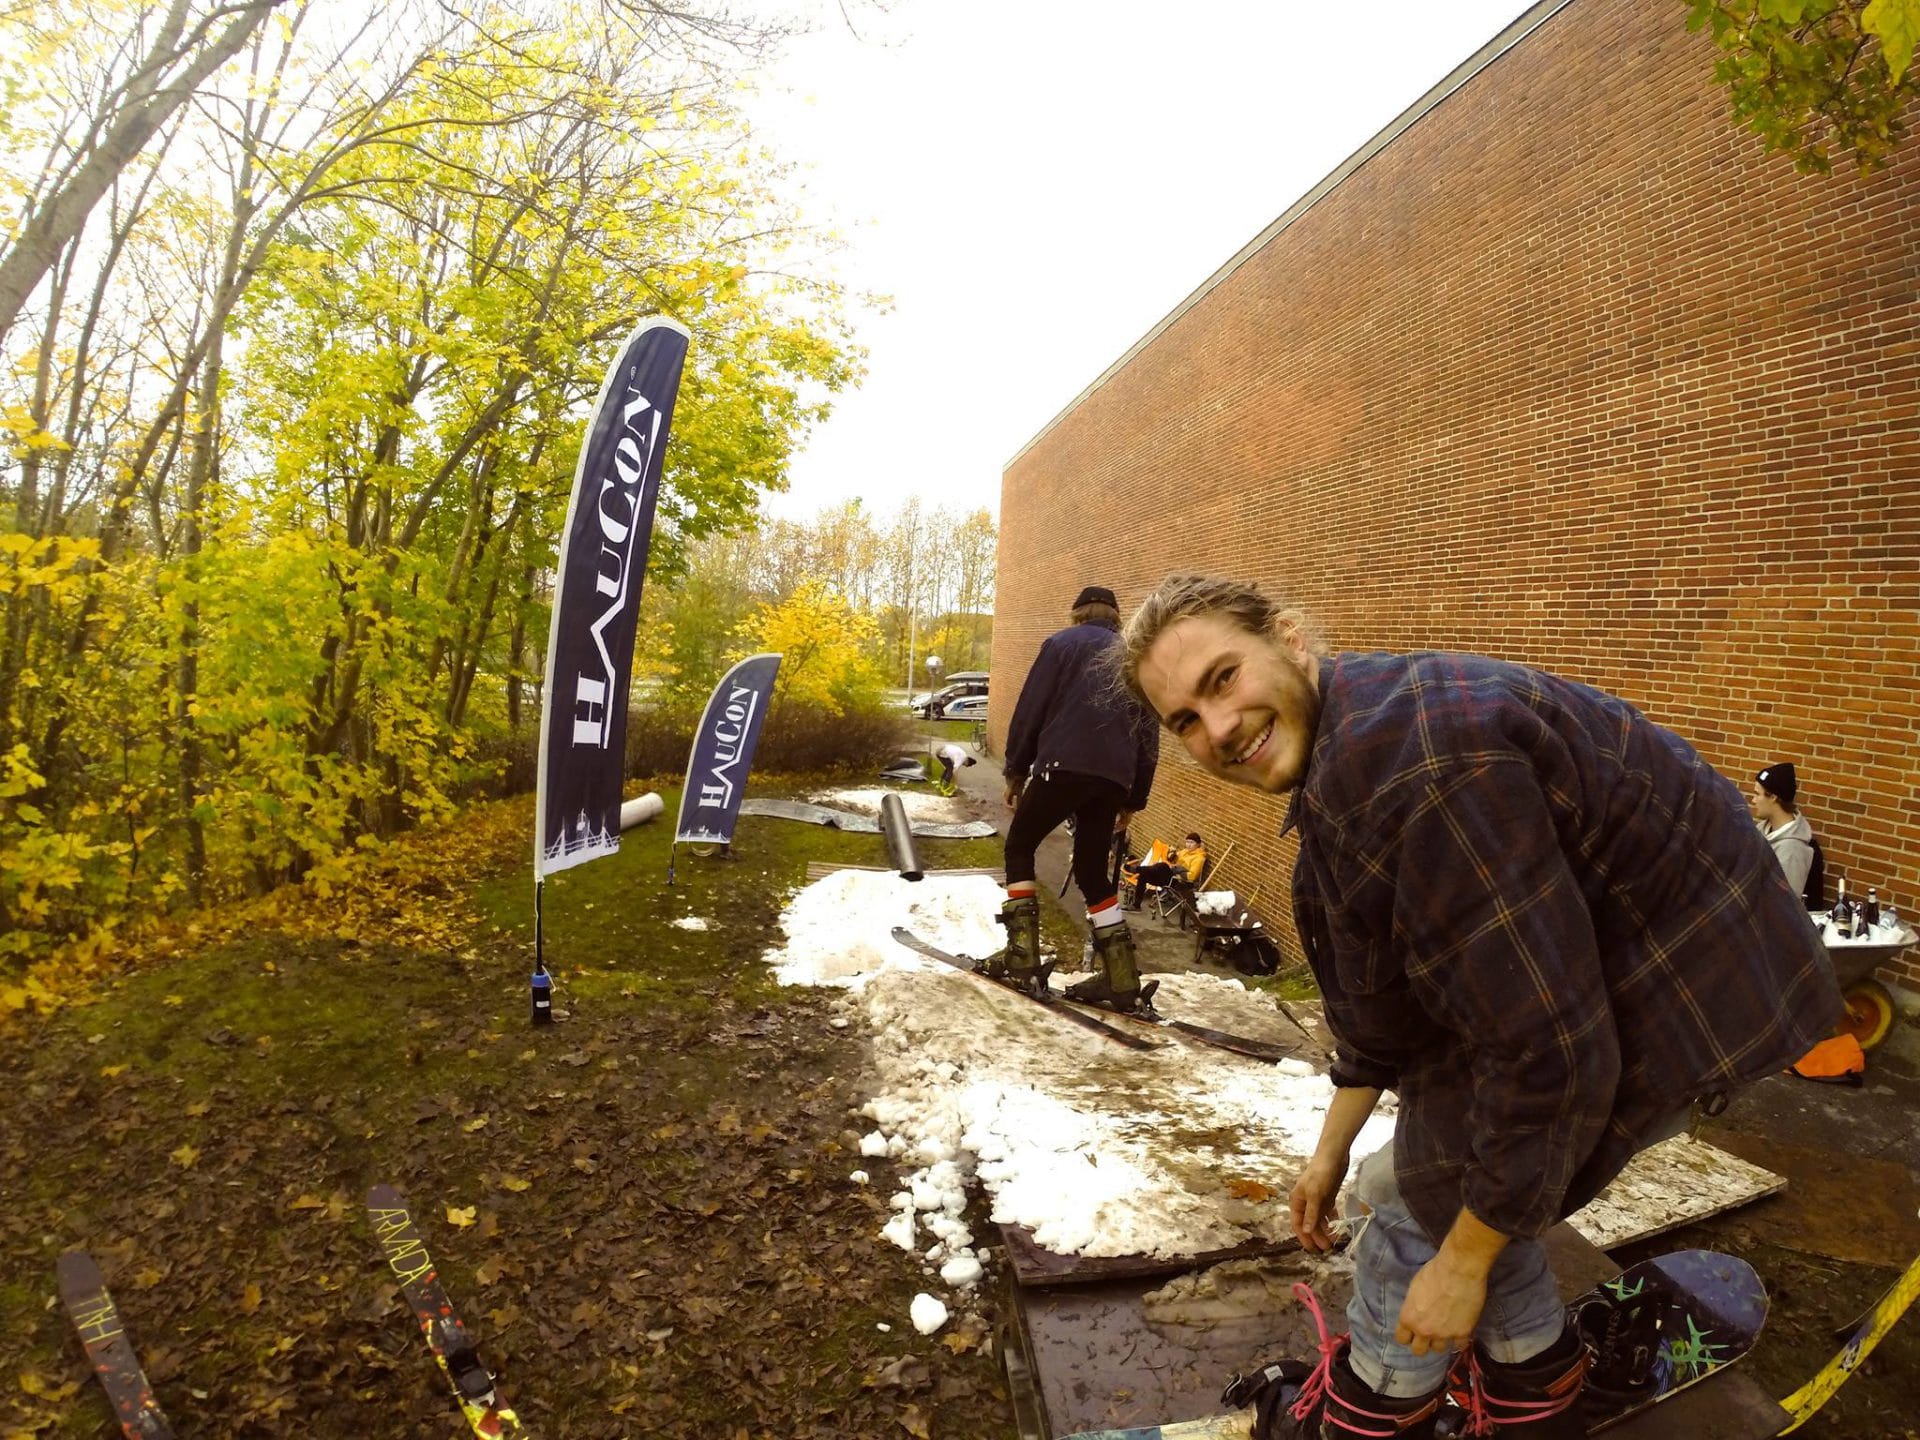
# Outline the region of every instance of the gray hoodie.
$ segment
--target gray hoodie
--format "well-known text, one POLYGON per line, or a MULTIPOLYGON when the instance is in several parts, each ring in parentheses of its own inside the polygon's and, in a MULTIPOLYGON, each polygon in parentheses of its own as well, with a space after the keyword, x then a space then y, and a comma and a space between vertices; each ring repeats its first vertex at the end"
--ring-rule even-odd
POLYGON ((1761 827, 1781 864, 1791 889, 1796 895, 1804 892, 1813 861, 1813 833, 1811 825, 1803 815, 1796 814, 1790 822, 1776 829, 1766 829, 1763 822, 1761 827))

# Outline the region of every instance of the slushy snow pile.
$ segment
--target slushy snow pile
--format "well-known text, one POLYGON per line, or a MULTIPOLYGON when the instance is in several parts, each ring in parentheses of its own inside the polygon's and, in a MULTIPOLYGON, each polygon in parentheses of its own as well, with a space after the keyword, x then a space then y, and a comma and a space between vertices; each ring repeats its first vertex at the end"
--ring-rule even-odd
MULTIPOLYGON (((1315 1141, 1332 1086, 1303 1062, 1276 1066, 1172 1039, 1152 1052, 1134 1052, 1037 1010, 1029 1000, 920 956, 890 937, 896 924, 953 953, 974 958, 1001 948, 1005 934, 994 920, 1003 892, 986 876, 931 876, 916 885, 887 872, 847 870, 829 875, 796 893, 782 921, 787 943, 767 956, 783 983, 837 986, 873 1034, 878 1089, 862 1112, 875 1123, 859 1145, 862 1157, 898 1161, 901 1178, 883 1234, 959 1291, 978 1280, 981 1266, 964 1216, 969 1182, 984 1189, 994 1222, 1024 1225, 1045 1250, 1094 1256, 1141 1254, 1172 1257, 1287 1235, 1285 1193, 1315 1141)), ((1245 1035, 1283 1040, 1290 1032, 1270 1000, 1231 980, 1200 974, 1163 975, 1158 1004, 1169 1013, 1245 1035)), ((1390 1138, 1391 1114, 1372 1119, 1355 1147, 1355 1161, 1390 1138)))

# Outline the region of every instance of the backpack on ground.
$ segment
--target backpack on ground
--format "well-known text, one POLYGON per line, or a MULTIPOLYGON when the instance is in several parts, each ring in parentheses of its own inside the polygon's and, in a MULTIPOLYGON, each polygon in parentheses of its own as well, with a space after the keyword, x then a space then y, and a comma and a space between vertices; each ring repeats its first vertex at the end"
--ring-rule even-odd
POLYGON ((1821 1041, 1789 1068, 1789 1073, 1807 1079, 1830 1083, 1862 1086, 1866 1063, 1865 1053, 1857 1038, 1850 1034, 1842 1033, 1821 1041))

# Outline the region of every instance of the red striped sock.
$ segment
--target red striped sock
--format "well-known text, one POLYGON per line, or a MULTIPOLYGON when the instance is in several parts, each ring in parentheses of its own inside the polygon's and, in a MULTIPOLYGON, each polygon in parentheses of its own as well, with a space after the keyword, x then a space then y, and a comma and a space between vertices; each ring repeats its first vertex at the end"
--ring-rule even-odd
POLYGON ((1118 897, 1114 896, 1090 906, 1088 910, 1088 918, 1092 925, 1098 928, 1124 923, 1124 916, 1118 905, 1118 897))
POLYGON ((1037 894, 1037 881, 1027 881, 1025 882, 1009 882, 1006 887, 1006 896, 1009 900, 1032 897, 1037 894))

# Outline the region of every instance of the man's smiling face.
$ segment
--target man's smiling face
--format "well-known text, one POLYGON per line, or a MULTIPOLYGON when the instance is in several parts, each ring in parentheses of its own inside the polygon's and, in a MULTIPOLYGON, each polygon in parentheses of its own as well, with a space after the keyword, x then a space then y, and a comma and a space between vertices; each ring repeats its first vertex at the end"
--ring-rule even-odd
POLYGON ((1218 612, 1181 619, 1168 626, 1140 658, 1139 685, 1158 715, 1203 768, 1225 780, 1278 794, 1293 789, 1303 779, 1320 713, 1319 664, 1296 629, 1277 639, 1250 633, 1227 614, 1218 612))

